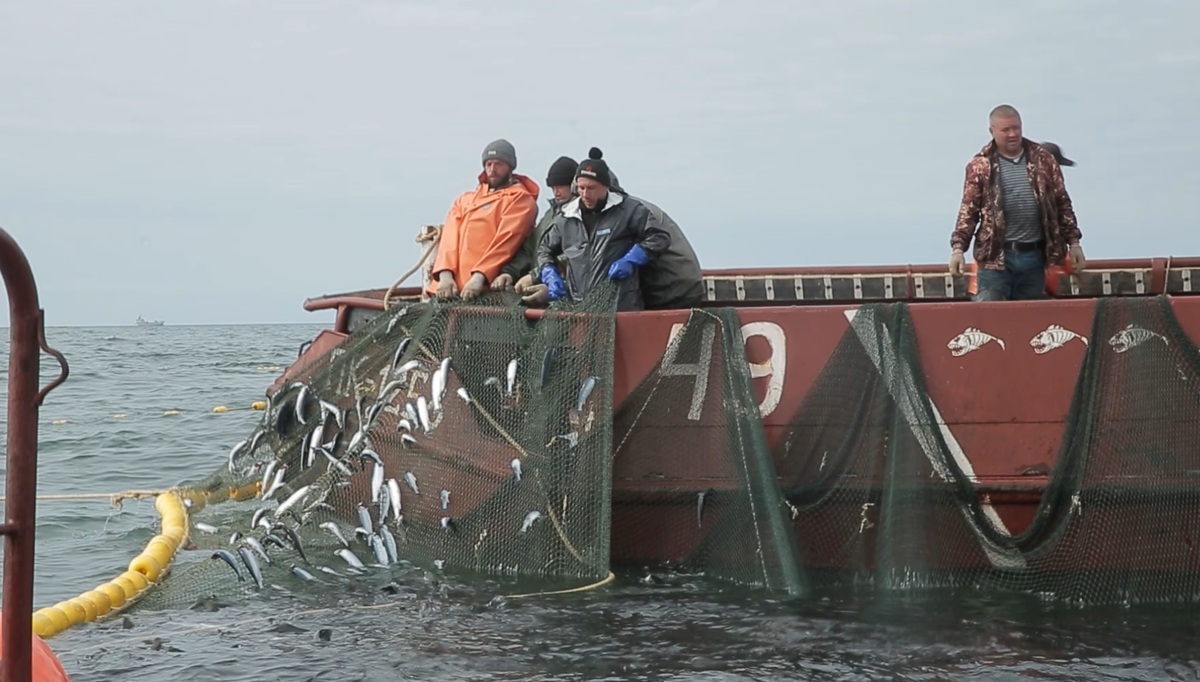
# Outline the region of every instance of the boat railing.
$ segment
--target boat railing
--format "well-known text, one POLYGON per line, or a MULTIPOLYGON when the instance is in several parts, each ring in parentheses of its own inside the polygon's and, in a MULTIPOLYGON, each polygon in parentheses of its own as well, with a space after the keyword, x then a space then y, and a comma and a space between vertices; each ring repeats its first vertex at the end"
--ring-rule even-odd
POLYGON ((68 377, 68 365, 62 354, 47 345, 44 334, 44 317, 39 305, 36 284, 26 256, 8 232, 0 228, 0 266, 9 299, 10 329, 7 428, 5 515, 0 531, 4 539, 2 628, 3 656, 0 660, 0 678, 7 682, 30 681, 36 518, 38 411, 46 395, 68 377), (40 349, 58 360, 62 371, 57 378, 39 390, 40 349))

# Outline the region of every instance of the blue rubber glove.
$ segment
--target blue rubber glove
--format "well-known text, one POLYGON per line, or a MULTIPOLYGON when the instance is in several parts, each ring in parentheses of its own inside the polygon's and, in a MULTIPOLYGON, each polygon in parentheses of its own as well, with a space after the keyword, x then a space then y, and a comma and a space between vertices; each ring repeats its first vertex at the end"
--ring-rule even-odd
POLYGON ((631 247, 627 253, 611 265, 608 271, 608 278, 615 280, 623 280, 627 279, 633 275, 637 267, 644 266, 650 262, 650 254, 643 249, 640 245, 636 244, 631 247))
POLYGON ((549 299, 555 301, 565 297, 567 293, 565 283, 553 265, 545 265, 540 272, 541 281, 547 286, 549 299))

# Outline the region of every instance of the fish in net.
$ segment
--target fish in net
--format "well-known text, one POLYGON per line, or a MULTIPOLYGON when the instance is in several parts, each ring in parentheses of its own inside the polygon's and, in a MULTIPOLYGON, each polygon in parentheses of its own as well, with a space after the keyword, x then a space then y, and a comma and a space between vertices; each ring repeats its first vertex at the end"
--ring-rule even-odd
POLYGON ((306 367, 273 394, 255 431, 234 449, 224 467, 187 488, 187 498, 206 503, 245 496, 231 491, 261 490, 257 498, 239 507, 226 522, 209 524, 224 532, 191 535, 202 559, 182 564, 137 606, 152 609, 186 606, 199 600, 251 593, 289 580, 326 581, 415 566, 541 579, 602 579, 609 574, 613 354, 616 284, 579 303, 552 306, 532 322, 512 294, 497 293, 470 303, 423 302, 383 312, 329 353, 326 361, 306 367))

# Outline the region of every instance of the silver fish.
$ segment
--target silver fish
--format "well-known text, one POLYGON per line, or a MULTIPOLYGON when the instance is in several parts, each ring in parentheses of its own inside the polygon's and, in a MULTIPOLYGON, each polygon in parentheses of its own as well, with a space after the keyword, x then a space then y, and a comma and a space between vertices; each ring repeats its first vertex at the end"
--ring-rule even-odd
POLYGON ((536 521, 542 517, 540 511, 534 510, 529 512, 528 512, 524 518, 520 531, 523 533, 529 531, 536 521))
POLYGON ((209 524, 201 522, 195 522, 193 525, 195 529, 205 533, 212 534, 219 532, 218 528, 209 524))
POLYGON ((500 379, 494 376, 492 377, 488 377, 483 383, 484 386, 493 386, 496 388, 497 392, 503 395, 503 390, 500 384, 500 379))
POLYGON ((214 558, 219 558, 232 568, 235 572, 239 581, 244 581, 245 577, 242 572, 233 554, 226 550, 217 548, 211 556, 214 558))
POLYGON ((270 499, 274 494, 278 490, 284 485, 284 479, 286 472, 286 465, 276 470, 274 479, 269 487, 263 492, 262 497, 263 500, 270 499))
POLYGON ((417 443, 416 438, 409 433, 406 432, 401 434, 401 442, 406 448, 410 448, 417 443))
POLYGON ((380 391, 377 401, 381 404, 386 404, 391 393, 392 393, 404 387, 406 381, 400 380, 393 380, 384 386, 380 391))
POLYGON ((1167 338, 1161 334, 1135 325, 1131 323, 1125 328, 1119 331, 1110 338, 1108 342, 1116 353, 1123 353, 1152 339, 1160 340, 1165 345, 1169 345, 1167 338))
POLYGON ((514 358, 507 364, 506 375, 506 385, 505 396, 512 397, 514 393, 517 376, 518 366, 518 358, 514 358))
POLYGON ((337 458, 326 448, 321 448, 321 452, 327 459, 330 465, 338 469, 343 475, 348 477, 352 475, 352 470, 343 462, 337 458))
POLYGON ((246 566, 258 589, 262 589, 264 585, 261 569, 254 555, 246 547, 242 546, 237 548, 237 552, 246 566))
POLYGON ((410 360, 403 365, 393 370, 393 375, 399 376, 407 382, 407 374, 418 367, 420 364, 418 360, 410 360))
POLYGON ((230 545, 234 545, 244 536, 241 532, 236 530, 230 535, 229 542, 230 545))
POLYGON ((406 402, 405 409, 407 417, 411 423, 416 424, 420 423, 419 415, 417 410, 413 403, 411 402, 406 402))
POLYGON ((380 532, 391 563, 398 562, 398 548, 394 537, 391 531, 385 526, 381 526, 380 532))
MULTIPOLYGON (((259 507, 253 514, 251 520, 251 528, 254 528, 260 525, 268 512, 268 509, 264 507, 259 507)), ((269 530, 269 521, 267 527, 269 530)))
POLYGON ((411 337, 405 337, 397 346, 392 358, 389 371, 394 373, 396 369, 397 364, 407 349, 411 341, 411 337))
POLYGON ((364 565, 360 559, 350 550, 346 548, 343 548, 336 551, 336 554, 354 568, 364 568, 364 565))
POLYGON ((593 375, 585 379, 580 388, 577 398, 575 408, 576 412, 582 412, 584 405, 594 389, 597 383, 597 379, 593 375))
POLYGON ((400 516, 401 508, 401 491, 398 482, 393 478, 388 478, 387 483, 388 496, 391 498, 391 509, 394 520, 398 521, 400 516))
POLYGON ((291 564, 290 569, 292 574, 306 581, 315 581, 315 576, 296 564, 291 564))
POLYGON ((371 516, 367 508, 360 502, 357 506, 357 512, 361 527, 362 527, 369 536, 373 531, 373 526, 371 516))
POLYGON ((260 482, 260 490, 265 491, 269 486, 272 480, 278 462, 273 458, 265 467, 262 478, 260 482))
POLYGON ((427 433, 432 430, 428 407, 424 396, 419 396, 417 403, 417 411, 423 430, 427 433))
POLYGON ((403 310, 401 313, 395 316, 391 319, 389 321, 385 331, 385 335, 391 334, 395 326, 403 314, 403 310))
POLYGON ((235 471, 235 460, 238 455, 249 443, 249 439, 245 439, 234 445, 228 456, 228 469, 231 474, 235 471))
POLYGON ((250 547, 261 556, 266 563, 270 564, 271 561, 264 548, 257 538, 250 536, 243 537, 243 542, 250 547))
POLYGON ((441 375, 440 390, 434 392, 436 399, 436 404, 440 405, 442 399, 448 384, 449 373, 451 360, 448 356, 442 360, 439 369, 436 371, 441 375))
POLYGON ((431 379, 430 402, 434 411, 440 410, 441 398, 444 391, 446 378, 439 368, 434 373, 431 379))
POLYGON ((710 488, 698 493, 697 500, 697 523, 698 527, 702 527, 702 522, 706 503, 709 498, 715 491, 711 488, 710 488))
POLYGON ((300 556, 305 563, 309 563, 305 554, 299 535, 289 526, 283 525, 282 529, 292 547, 300 556))
POLYGON ((319 404, 324 414, 333 417, 339 429, 344 429, 344 413, 337 405, 320 399, 319 404))
POLYGON ((417 483, 417 479, 415 475, 411 472, 406 472, 405 476, 405 480, 414 493, 420 495, 417 483))
POLYGON ((443 570, 445 566, 445 561, 442 559, 435 559, 433 562, 434 567, 438 570, 443 570))
POLYGON ((470 397, 465 387, 459 387, 456 392, 459 397, 465 402, 469 404, 471 401, 470 397))
POLYGON ((453 532, 457 530, 457 526, 453 519, 448 516, 443 516, 440 521, 441 525, 445 530, 449 532, 453 532))
POLYGON ((252 436, 249 443, 247 451, 252 454, 258 447, 261 441, 266 435, 266 431, 260 427, 252 436))
POLYGON ((450 497, 450 491, 444 489, 440 491, 441 510, 447 510, 449 505, 450 497))
POLYGON ((572 448, 578 445, 579 439, 579 435, 577 431, 564 434, 556 435, 547 443, 546 447, 551 447, 556 442, 561 440, 566 442, 572 448))
POLYGON ((391 497, 385 484, 381 481, 380 486, 376 489, 377 493, 377 497, 376 501, 378 505, 378 522, 381 527, 385 524, 390 511, 391 501, 391 497))
POLYGON ((381 467, 383 466, 383 461, 377 452, 370 447, 366 447, 360 454, 360 459, 370 459, 376 466, 381 467))
POLYGON ((287 510, 293 506, 303 498, 308 493, 312 486, 311 484, 302 487, 297 490, 275 509, 274 517, 278 518, 287 510))
POLYGON ((332 568, 327 566, 322 565, 317 567, 321 571, 331 575, 338 576, 342 576, 339 572, 332 568))
POLYGON ((990 342, 995 342, 1002 350, 1006 348, 1004 341, 973 327, 969 327, 947 343, 947 347, 951 352, 952 356, 959 357, 976 350, 990 342))
POLYGON ((517 481, 520 481, 522 476, 522 470, 521 461, 519 458, 515 458, 511 461, 510 465, 514 476, 517 481))
POLYGON ((354 452, 356 448, 366 437, 366 432, 361 428, 355 432, 347 446, 346 452, 354 452))
POLYGON ((390 564, 389 560, 389 556, 382 540, 379 536, 372 534, 369 541, 377 562, 382 566, 387 566, 390 564))
POLYGON ((307 423, 304 415, 309 389, 307 385, 299 384, 299 392, 296 399, 294 408, 296 420, 303 426, 307 423))
POLYGON ((411 432, 412 428, 412 424, 409 419, 401 417, 397 422, 397 432, 411 432))
POLYGON ((320 523, 319 527, 326 530, 332 534, 345 548, 349 548, 349 543, 344 537, 336 523, 330 521, 320 523))

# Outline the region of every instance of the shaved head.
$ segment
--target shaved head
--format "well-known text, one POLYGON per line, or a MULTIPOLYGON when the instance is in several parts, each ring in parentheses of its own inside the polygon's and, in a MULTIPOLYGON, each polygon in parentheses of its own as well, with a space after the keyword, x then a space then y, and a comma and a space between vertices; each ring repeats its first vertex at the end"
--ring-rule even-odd
POLYGON ((1013 118, 1020 119, 1020 114, 1012 105, 1003 104, 994 108, 990 113, 989 118, 989 123, 998 119, 1013 118))

